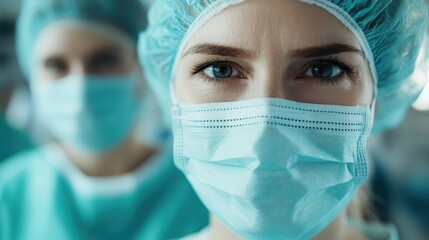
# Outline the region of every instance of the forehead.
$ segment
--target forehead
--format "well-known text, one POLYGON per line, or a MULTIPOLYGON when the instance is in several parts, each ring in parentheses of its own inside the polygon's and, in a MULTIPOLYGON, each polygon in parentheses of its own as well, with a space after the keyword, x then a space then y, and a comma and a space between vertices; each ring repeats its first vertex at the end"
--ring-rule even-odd
POLYGON ((265 50, 278 50, 292 48, 301 48, 310 47, 335 43, 341 43, 351 45, 361 50, 359 43, 351 31, 345 26, 335 17, 326 11, 316 6, 303 3, 296 0, 273 0, 267 1, 251 0, 247 0, 242 3, 231 6, 212 18, 193 34, 184 49, 186 49, 193 45, 201 43, 225 44, 229 46, 236 47, 265 50), (278 47, 282 49, 275 49, 278 47))
POLYGON ((85 24, 82 22, 75 22, 66 20, 51 24, 44 29, 39 36, 36 42, 34 56, 38 59, 53 55, 72 56, 84 56, 95 49, 109 47, 126 50, 132 50, 134 45, 131 39, 127 36, 114 28, 95 24, 85 24))

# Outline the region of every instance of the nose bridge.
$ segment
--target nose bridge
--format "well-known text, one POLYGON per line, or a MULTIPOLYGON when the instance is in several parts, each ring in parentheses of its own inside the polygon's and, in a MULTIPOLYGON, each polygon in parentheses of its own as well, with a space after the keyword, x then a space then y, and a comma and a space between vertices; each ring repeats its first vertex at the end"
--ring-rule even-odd
POLYGON ((90 75, 95 74, 94 71, 93 67, 92 67, 90 62, 85 59, 81 58, 74 58, 71 63, 71 70, 70 74, 75 75, 86 76, 90 75))
POLYGON ((82 61, 80 64, 82 70, 82 74, 85 75, 90 75, 94 73, 93 71, 94 71, 88 62, 86 62, 82 61))
POLYGON ((81 76, 88 75, 90 70, 88 66, 82 61, 76 60, 75 59, 72 63, 69 75, 77 75, 81 76))
POLYGON ((283 61, 278 61, 273 58, 271 58, 264 61, 265 63, 260 65, 260 69, 258 69, 257 79, 254 81, 258 82, 256 91, 259 96, 257 97, 266 98, 280 98, 284 99, 287 98, 287 92, 285 87, 286 85, 285 73, 283 61))

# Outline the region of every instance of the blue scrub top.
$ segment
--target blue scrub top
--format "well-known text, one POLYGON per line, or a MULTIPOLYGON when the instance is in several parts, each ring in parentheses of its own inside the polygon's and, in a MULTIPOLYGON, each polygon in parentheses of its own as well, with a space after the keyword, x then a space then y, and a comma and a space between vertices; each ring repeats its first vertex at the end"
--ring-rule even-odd
POLYGON ((0 164, 0 240, 39 240, 54 239, 63 240, 88 239, 93 240, 144 239, 153 240, 178 238, 200 230, 208 225, 208 213, 185 178, 174 166, 170 144, 159 154, 147 164, 134 172, 123 176, 110 178, 94 178, 86 176, 67 160, 61 150, 55 145, 48 145, 18 155, 0 164))
POLYGON ((14 128, 6 121, 6 117, 0 111, 0 161, 9 157, 23 150, 32 148, 34 145, 29 136, 24 132, 14 128))

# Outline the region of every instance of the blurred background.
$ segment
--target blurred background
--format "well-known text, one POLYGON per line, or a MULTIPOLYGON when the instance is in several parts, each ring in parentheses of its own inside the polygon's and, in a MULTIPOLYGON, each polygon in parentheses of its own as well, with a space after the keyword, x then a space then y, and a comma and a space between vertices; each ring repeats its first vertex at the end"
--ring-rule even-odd
MULTIPOLYGON (((372 167, 373 175, 370 182, 372 191, 369 195, 375 210, 379 214, 380 221, 393 222, 397 225, 402 239, 425 240, 429 239, 429 84, 408 112, 403 122, 398 128, 389 130, 372 137, 369 143, 369 152, 373 158, 372 167)), ((50 141, 41 124, 35 118, 28 83, 21 73, 18 66, 15 53, 15 24, 20 8, 20 0, 0 0, 0 161, 24 149, 50 141)), ((417 68, 416 73, 413 77, 415 81, 426 82, 429 75, 429 61, 422 58, 417 68)), ((421 50, 422 54, 429 51, 429 42, 427 38, 425 44, 421 50)), ((148 5, 154 0, 142 0, 142 4, 148 5)))
POLYGON ((19 13, 20 5, 20 1, 15 1, 1 0, 0 3, 0 138, 0 159, 4 159, 21 150, 26 148, 31 147, 32 138, 44 138, 36 132, 35 121, 32 113, 31 100, 28 88, 28 84, 21 73, 18 66, 15 51, 15 27, 16 19, 19 13))

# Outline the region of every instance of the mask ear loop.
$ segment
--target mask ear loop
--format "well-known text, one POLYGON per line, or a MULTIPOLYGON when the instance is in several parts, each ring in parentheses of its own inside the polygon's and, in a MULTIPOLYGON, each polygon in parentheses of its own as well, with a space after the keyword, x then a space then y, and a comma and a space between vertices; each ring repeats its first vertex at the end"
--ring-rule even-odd
POLYGON ((376 101, 376 97, 375 95, 370 106, 371 119, 370 124, 370 129, 374 129, 373 128, 375 121, 375 111, 376 101))
POLYGON ((175 92, 175 87, 174 82, 172 79, 169 84, 170 94, 173 105, 174 106, 178 105, 178 104, 175 92))
MULTIPOLYGON (((378 79, 376 74, 375 76, 373 70, 371 75, 373 79, 372 78, 373 86, 373 96, 371 102, 369 106, 362 106, 365 107, 369 107, 370 113, 369 129, 371 129, 371 132, 375 123, 375 112, 377 101, 378 91, 377 87, 378 79)), ((371 68, 371 62, 367 55, 365 54, 364 56, 369 67, 371 68)))

